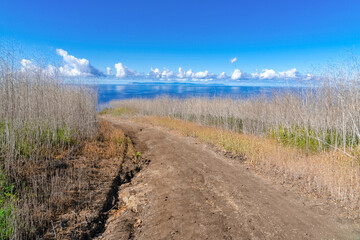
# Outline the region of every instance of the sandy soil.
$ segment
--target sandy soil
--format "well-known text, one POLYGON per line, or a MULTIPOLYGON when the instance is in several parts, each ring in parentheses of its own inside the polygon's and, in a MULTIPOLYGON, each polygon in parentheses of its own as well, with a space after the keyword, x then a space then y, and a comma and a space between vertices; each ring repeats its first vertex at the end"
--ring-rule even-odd
POLYGON ((358 239, 360 235, 358 226, 353 223, 338 219, 331 209, 319 206, 307 197, 287 189, 253 173, 247 166, 237 159, 232 159, 216 152, 213 148, 194 139, 183 137, 150 125, 130 122, 125 119, 110 117, 107 119, 124 131, 133 141, 142 158, 151 161, 129 183, 121 185, 119 189, 119 203, 115 210, 110 213, 103 232, 97 239, 231 239, 358 239))

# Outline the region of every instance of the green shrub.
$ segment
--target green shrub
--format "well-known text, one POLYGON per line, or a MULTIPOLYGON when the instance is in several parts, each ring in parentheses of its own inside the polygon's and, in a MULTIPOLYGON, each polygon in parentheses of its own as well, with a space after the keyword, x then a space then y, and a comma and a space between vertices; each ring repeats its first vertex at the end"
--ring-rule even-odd
POLYGON ((16 202, 17 200, 16 195, 14 192, 14 186, 10 184, 7 180, 5 175, 4 175, 3 171, 0 171, 0 239, 9 239, 13 236, 15 229, 15 218, 16 202))
POLYGON ((292 126, 290 127, 279 126, 279 127, 269 129, 267 132, 267 135, 278 140, 280 142, 284 144, 297 147, 303 149, 312 151, 316 151, 327 150, 336 146, 341 147, 348 147, 359 144, 359 138, 349 133, 345 133, 345 141, 342 134, 338 133, 334 130, 322 130, 321 133, 317 133, 317 131, 309 127, 292 126))
POLYGON ((105 108, 98 114, 110 114, 114 116, 121 116, 123 115, 132 116, 136 114, 136 111, 131 109, 125 108, 105 108))

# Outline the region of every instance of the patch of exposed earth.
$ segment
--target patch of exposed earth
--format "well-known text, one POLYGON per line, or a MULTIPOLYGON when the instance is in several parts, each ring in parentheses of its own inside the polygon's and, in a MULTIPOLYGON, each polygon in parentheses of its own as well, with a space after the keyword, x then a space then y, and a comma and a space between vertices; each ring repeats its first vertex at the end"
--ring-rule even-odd
POLYGON ((97 239, 101 240, 110 239, 358 239, 360 235, 359 227, 355 222, 341 220, 330 208, 318 206, 306 196, 293 192, 254 173, 240 161, 220 154, 206 144, 200 143, 195 139, 176 135, 168 131, 146 124, 130 122, 126 119, 107 117, 115 126, 122 129, 131 139, 143 159, 149 159, 150 164, 141 170, 129 183, 121 184, 118 190, 118 200, 116 206, 109 212, 104 231, 98 235, 97 239))

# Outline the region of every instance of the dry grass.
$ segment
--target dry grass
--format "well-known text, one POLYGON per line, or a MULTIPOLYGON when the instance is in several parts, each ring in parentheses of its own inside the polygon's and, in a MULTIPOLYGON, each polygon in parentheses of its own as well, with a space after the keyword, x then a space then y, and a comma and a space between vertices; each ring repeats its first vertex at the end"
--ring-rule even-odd
POLYGON ((304 89, 300 92, 274 92, 272 96, 260 96, 248 99, 210 98, 198 98, 178 99, 174 98, 140 99, 131 99, 111 102, 111 106, 115 108, 132 109, 141 114, 156 116, 167 116, 194 122, 207 126, 214 126, 237 132, 262 136, 270 136, 284 143, 301 148, 307 151, 322 151, 330 149, 336 149, 351 155, 356 151, 360 140, 360 114, 358 110, 360 106, 360 71, 355 67, 348 71, 342 70, 330 76, 324 76, 324 80, 316 87, 304 89))
MULTIPOLYGON (((125 163, 125 159, 132 161, 136 160, 131 141, 120 129, 114 127, 107 122, 101 121, 99 124, 99 131, 94 139, 84 141, 82 146, 74 156, 66 161, 68 167, 62 170, 61 178, 65 187, 63 187, 62 198, 68 202, 67 206, 62 205, 58 206, 58 211, 53 213, 52 217, 46 220, 52 220, 52 225, 44 228, 44 239, 88 239, 92 237, 99 225, 104 222, 98 217, 102 215, 105 208, 106 212, 113 200, 113 196, 108 195, 119 172, 119 168, 125 163)), ((55 196, 49 196, 49 199, 56 200, 55 196)), ((53 211, 53 208, 46 211, 53 211)))
POLYGON ((186 136, 196 137, 205 142, 210 143, 224 150, 243 155, 246 159, 246 163, 260 171, 270 174, 299 185, 305 191, 333 199, 338 201, 353 209, 358 209, 360 202, 360 167, 357 161, 343 153, 338 151, 332 151, 316 153, 307 153, 297 148, 280 145, 275 139, 263 138, 257 136, 237 133, 212 127, 201 126, 197 124, 193 123, 166 117, 143 117, 136 120, 142 121, 164 127, 178 132, 186 136))
POLYGON ((84 146, 81 155, 85 157, 98 159, 103 158, 109 158, 116 157, 121 158, 127 144, 131 144, 131 142, 124 134, 120 129, 115 129, 111 127, 109 123, 102 121, 99 125, 99 132, 97 137, 97 141, 88 141, 88 140, 84 142, 84 146))
POLYGON ((20 69, 11 53, 0 54, 0 167, 6 182, 12 186, 10 193, 1 192, 2 200, 0 206, 0 213, 9 201, 12 206, 11 211, 5 216, 0 214, 0 239, 10 238, 19 239, 35 238, 43 233, 50 225, 50 219, 70 205, 68 192, 78 183, 77 175, 81 176, 84 172, 73 171, 66 162, 77 151, 84 140, 93 138, 97 132, 96 105, 96 94, 91 90, 85 87, 77 87, 68 85, 55 75, 50 74, 40 68, 26 69, 20 69), (10 199, 8 195, 14 195, 10 199))

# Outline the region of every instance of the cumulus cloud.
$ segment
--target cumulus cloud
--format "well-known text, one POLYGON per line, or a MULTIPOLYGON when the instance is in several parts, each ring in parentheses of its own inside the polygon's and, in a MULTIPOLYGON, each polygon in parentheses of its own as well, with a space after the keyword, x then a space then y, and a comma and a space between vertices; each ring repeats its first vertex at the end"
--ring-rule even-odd
POLYGON ((242 74, 242 73, 239 69, 235 69, 231 76, 231 79, 234 80, 239 80, 241 78, 242 74))
POLYGON ((54 66, 52 65, 48 65, 46 69, 45 68, 46 73, 53 76, 57 74, 58 73, 58 69, 54 66))
MULTIPOLYGON (((261 79, 268 80, 275 79, 273 80, 280 79, 311 79, 314 77, 311 75, 303 75, 298 72, 296 68, 279 72, 272 69, 264 69, 260 72, 257 71, 253 73, 247 73, 243 72, 239 69, 235 69, 229 77, 224 71, 218 75, 213 74, 206 70, 206 71, 193 72, 192 69, 185 70, 180 67, 176 76, 179 79, 216 79, 220 80, 229 79, 235 80, 244 79, 242 80, 251 79, 261 79)), ((161 73, 158 69, 156 74, 161 75, 161 73)))
POLYGON ((264 69, 262 73, 261 73, 259 77, 261 78, 259 79, 272 79, 277 77, 277 76, 276 72, 272 69, 264 69))
POLYGON ((115 65, 116 73, 116 77, 120 78, 124 78, 134 76, 138 76, 139 74, 133 70, 131 69, 130 69, 124 65, 120 62, 116 64, 115 65))
POLYGON ((181 79, 210 79, 215 78, 215 75, 206 70, 205 71, 193 72, 192 69, 186 70, 188 71, 181 69, 183 68, 179 67, 177 77, 181 79))
MULTIPOLYGON (((217 75, 209 72, 208 70, 195 72, 191 69, 187 70, 180 67, 178 68, 178 72, 174 72, 166 68, 161 69, 157 68, 151 68, 148 74, 139 73, 127 67, 123 63, 119 62, 114 65, 116 70, 116 77, 121 78, 132 78, 132 77, 148 79, 175 80, 191 80, 195 81, 198 80, 202 81, 215 80, 229 80, 227 79, 237 80, 241 79, 244 80, 248 79, 269 80, 293 79, 298 80, 311 80, 316 78, 310 74, 303 75, 294 68, 288 70, 277 72, 272 69, 264 69, 261 71, 256 70, 256 72, 250 74, 243 72, 239 69, 235 69, 230 75, 230 76, 223 72, 217 75)), ((77 58, 74 56, 68 54, 68 52, 62 49, 57 49, 56 53, 63 58, 63 65, 58 68, 51 65, 44 67, 40 67, 31 60, 27 59, 22 59, 20 62, 20 71, 35 70, 41 70, 48 74, 60 74, 66 76, 111 76, 113 72, 111 67, 106 67, 105 74, 100 71, 90 64, 89 60, 82 58, 77 58)), ((237 60, 236 56, 232 59, 230 59, 230 63, 235 63, 237 60)))
POLYGON ((188 71, 182 70, 182 69, 180 66, 178 70, 179 72, 177 76, 182 79, 183 78, 194 78, 195 74, 196 73, 193 73, 192 69, 186 70, 188 71))
POLYGON ((201 72, 203 71, 196 72, 194 76, 196 77, 194 78, 202 79, 211 77, 208 71, 207 70, 205 71, 201 72))
POLYGON ((226 73, 224 72, 220 73, 217 77, 217 79, 226 79, 227 77, 226 73))
POLYGON ((46 68, 42 68, 37 65, 31 60, 26 59, 22 59, 20 62, 21 66, 20 71, 23 72, 29 71, 33 72, 37 72, 40 71, 45 74, 54 75, 57 73, 57 69, 56 67, 52 65, 48 65, 46 68))
POLYGON ((159 68, 155 68, 154 70, 151 66, 150 73, 148 75, 151 77, 160 78, 162 74, 162 73, 159 68))
POLYGON ((20 62, 21 66, 21 70, 24 70, 22 71, 26 70, 35 68, 35 67, 34 63, 30 60, 26 59, 22 59, 20 62))
POLYGON ((112 75, 112 69, 110 67, 106 67, 106 75, 112 75))
POLYGON ((62 49, 57 49, 56 51, 58 55, 62 57, 64 62, 64 66, 59 67, 59 70, 62 75, 67 76, 101 76, 104 74, 103 73, 91 65, 88 60, 83 58, 81 59, 68 54, 68 52, 62 49))
POLYGON ((270 80, 271 79, 299 79, 306 78, 306 75, 303 75, 298 72, 296 68, 294 68, 289 70, 278 72, 272 69, 263 69, 261 73, 256 72, 251 74, 252 78, 266 79, 270 80))
POLYGON ((279 79, 280 78, 296 78, 300 75, 297 70, 298 69, 294 68, 286 71, 280 72, 278 74, 279 79))
POLYGON ((177 77, 182 79, 183 77, 184 79, 184 72, 180 66, 178 69, 178 72, 177 77))
POLYGON ((161 74, 161 78, 165 79, 169 79, 173 77, 174 75, 173 71, 171 71, 166 68, 164 68, 163 72, 161 74))
POLYGON ((162 70, 161 70, 158 68, 152 68, 151 66, 150 73, 149 72, 148 76, 154 78, 169 79, 174 77, 174 72, 169 70, 170 69, 165 68, 162 70))
POLYGON ((253 73, 251 73, 251 78, 255 79, 258 78, 259 78, 260 74, 257 72, 253 73))

